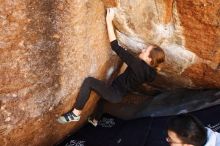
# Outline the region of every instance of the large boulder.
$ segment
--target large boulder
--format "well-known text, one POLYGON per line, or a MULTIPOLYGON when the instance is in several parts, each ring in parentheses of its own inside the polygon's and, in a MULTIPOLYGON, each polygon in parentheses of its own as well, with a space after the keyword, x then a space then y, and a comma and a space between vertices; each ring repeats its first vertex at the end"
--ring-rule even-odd
POLYGON ((116 14, 115 25, 118 30, 118 36, 122 45, 132 50, 137 52, 143 48, 147 47, 150 44, 156 44, 162 47, 166 53, 166 63, 160 73, 159 80, 154 83, 161 87, 168 88, 179 88, 183 87, 192 88, 220 88, 220 11, 220 1, 216 0, 210 1, 194 0, 166 0, 168 1, 156 0, 151 1, 141 0, 132 1, 124 0, 119 2, 116 10, 115 8, 116 14))
POLYGON ((107 36, 105 21, 105 10, 102 1, 65 1, 43 0, 39 1, 33 0, 2 0, 0 3, 0 23, 1 27, 0 40, 0 46, 1 50, 0 55, 0 117, 0 137, 1 145, 32 145, 52 145, 61 139, 70 132, 80 126, 91 111, 97 98, 92 97, 85 109, 82 121, 77 124, 73 124, 61 125, 56 122, 56 117, 70 110, 74 103, 79 89, 84 78, 88 76, 93 76, 103 80, 107 79, 117 64, 118 58, 112 57, 112 53, 107 36))
POLYGON ((121 64, 116 55, 111 51, 107 35, 105 19, 105 8, 115 6, 116 16, 114 23, 117 30, 117 36, 121 45, 137 52, 152 43, 160 45, 166 52, 166 63, 162 66, 157 79, 152 85, 155 87, 165 89, 181 87, 194 88, 220 88, 220 72, 219 68, 220 56, 220 30, 219 26, 220 22, 220 2, 217 0, 210 1, 198 0, 170 0, 166 1, 158 0, 153 1, 149 0, 122 1, 110 0, 61 0, 57 1, 53 0, 0 0, 0 107, 0 137, 1 145, 17 145, 21 146, 48 145, 53 145, 62 139, 65 135, 78 129, 86 120, 88 116, 92 111, 98 98, 93 92, 90 99, 83 111, 82 121, 65 125, 61 125, 56 122, 56 118, 60 115, 70 110, 74 103, 81 84, 86 76, 91 76, 108 81, 113 71, 116 71, 121 64))

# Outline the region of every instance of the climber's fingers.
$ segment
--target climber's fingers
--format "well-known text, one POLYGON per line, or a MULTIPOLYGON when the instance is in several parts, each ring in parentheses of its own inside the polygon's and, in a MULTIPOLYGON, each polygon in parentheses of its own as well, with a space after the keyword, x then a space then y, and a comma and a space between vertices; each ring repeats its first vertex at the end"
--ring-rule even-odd
POLYGON ((114 8, 107 8, 106 20, 108 21, 112 21, 114 18, 115 12, 114 8))

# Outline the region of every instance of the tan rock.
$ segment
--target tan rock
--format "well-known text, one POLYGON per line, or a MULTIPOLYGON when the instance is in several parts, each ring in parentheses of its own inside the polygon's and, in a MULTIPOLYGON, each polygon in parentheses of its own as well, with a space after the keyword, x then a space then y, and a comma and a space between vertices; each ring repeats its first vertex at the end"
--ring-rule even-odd
POLYGON ((164 48, 167 55, 166 61, 161 70, 157 79, 153 84, 165 88, 174 88, 178 87, 199 88, 220 88, 220 29, 219 10, 220 4, 219 0, 206 1, 202 0, 169 0, 165 2, 161 0, 139 0, 131 1, 125 0, 121 1, 111 0, 89 0, 85 1, 69 0, 52 1, 44 0, 40 1, 32 0, 0 0, 0 103, 0 138, 1 144, 8 146, 11 145, 27 146, 42 145, 53 145, 70 132, 76 130, 83 125, 87 117, 91 113, 98 98, 93 91, 90 99, 83 112, 82 120, 78 123, 73 123, 65 125, 61 125, 56 122, 56 118, 60 115, 70 110, 74 103, 78 92, 84 78, 88 76, 93 76, 100 79, 108 81, 113 73, 120 65, 118 58, 111 51, 107 35, 105 20, 105 8, 115 6, 116 16, 114 23, 117 29, 117 35, 121 44, 135 52, 138 52, 151 43, 157 44, 164 48))
POLYGON ((136 52, 152 43, 159 45, 165 50, 167 56, 166 61, 160 73, 162 78, 167 81, 161 86, 171 84, 177 87, 200 88, 220 88, 220 71, 219 65, 220 61, 220 43, 219 45, 220 34, 219 21, 220 23, 219 10, 220 3, 218 0, 208 1, 202 1, 198 0, 196 1, 188 0, 184 1, 178 0, 170 0, 165 2, 161 0, 149 1, 140 0, 136 1, 125 1, 120 1, 116 10, 116 15, 115 24, 118 30, 118 37, 122 44, 128 48, 136 52), (209 70, 200 69, 201 65, 209 67, 209 70), (215 77, 210 77, 209 74, 214 74, 215 77), (192 65, 194 69, 190 69, 192 65))

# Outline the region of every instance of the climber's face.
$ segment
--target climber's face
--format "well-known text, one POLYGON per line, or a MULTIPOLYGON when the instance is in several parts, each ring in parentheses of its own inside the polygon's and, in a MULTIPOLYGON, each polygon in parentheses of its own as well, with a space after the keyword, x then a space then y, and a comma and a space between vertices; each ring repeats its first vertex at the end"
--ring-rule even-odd
POLYGON ((150 57, 150 53, 153 48, 153 47, 151 44, 147 49, 143 49, 141 53, 139 54, 139 58, 143 60, 149 65, 151 65, 152 58, 150 57))

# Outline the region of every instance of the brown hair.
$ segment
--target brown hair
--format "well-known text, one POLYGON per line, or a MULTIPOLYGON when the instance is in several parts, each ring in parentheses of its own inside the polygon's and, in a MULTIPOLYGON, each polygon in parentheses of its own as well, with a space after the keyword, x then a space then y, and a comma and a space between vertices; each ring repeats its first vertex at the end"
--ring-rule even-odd
POLYGON ((160 64, 164 62, 165 60, 165 54, 163 50, 158 46, 157 45, 153 45, 152 44, 153 48, 150 52, 149 56, 152 60, 150 64, 152 67, 157 68, 159 65, 160 64))

